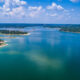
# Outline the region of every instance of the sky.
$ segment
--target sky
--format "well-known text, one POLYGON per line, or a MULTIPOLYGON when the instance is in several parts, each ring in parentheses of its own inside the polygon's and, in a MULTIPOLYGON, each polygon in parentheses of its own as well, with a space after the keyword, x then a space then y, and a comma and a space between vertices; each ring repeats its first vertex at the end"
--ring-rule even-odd
POLYGON ((0 23, 38 23, 42 24, 40 23, 49 24, 80 24, 80 0, 0 0, 0 23))

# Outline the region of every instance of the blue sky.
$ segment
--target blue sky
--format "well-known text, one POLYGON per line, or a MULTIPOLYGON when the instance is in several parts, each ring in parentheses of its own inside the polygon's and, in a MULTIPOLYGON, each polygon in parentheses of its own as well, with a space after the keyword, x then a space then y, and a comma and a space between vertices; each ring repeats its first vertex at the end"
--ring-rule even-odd
POLYGON ((0 23, 40 23, 55 24, 80 24, 80 0, 0 0, 0 23))

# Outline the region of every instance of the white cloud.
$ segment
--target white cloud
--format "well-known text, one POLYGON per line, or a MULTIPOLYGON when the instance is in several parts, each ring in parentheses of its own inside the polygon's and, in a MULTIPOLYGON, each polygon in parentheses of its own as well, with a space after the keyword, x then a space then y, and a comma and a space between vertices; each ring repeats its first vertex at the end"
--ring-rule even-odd
POLYGON ((30 13, 29 14, 30 17, 36 17, 42 13, 43 12, 45 11, 43 10, 42 6, 36 7, 38 6, 29 6, 28 9, 30 13))
POLYGON ((13 0, 13 4, 16 5, 23 5, 28 4, 24 1, 18 0, 13 0))
POLYGON ((2 14, 3 15, 13 16, 14 15, 19 16, 17 15, 23 16, 24 12, 25 13, 24 9, 24 5, 28 4, 27 3, 26 1, 18 0, 3 0, 5 1, 2 0, 1 2, 4 2, 3 6, 0 7, 2 14))
POLYGON ((56 17, 57 15, 57 13, 50 14, 48 13, 46 14, 47 16, 56 17))
POLYGON ((19 7, 11 9, 13 10, 8 12, 6 13, 3 14, 10 16, 20 17, 25 16, 25 12, 22 6, 19 7))
POLYGON ((64 10, 64 9, 61 5, 57 5, 57 4, 53 2, 52 5, 48 6, 47 5, 47 9, 52 10, 64 10))
MULTIPOLYGON (((57 4, 53 2, 52 5, 46 6, 46 7, 45 9, 42 5, 40 6, 29 6, 31 5, 27 6, 29 5, 25 6, 27 3, 26 1, 20 0, 2 0, 1 2, 5 3, 0 7, 0 16, 1 14, 0 19, 2 16, 7 19, 8 16, 8 19, 13 19, 11 20, 16 19, 22 19, 29 20, 29 19, 34 21, 34 20, 38 21, 37 20, 41 21, 39 20, 43 21, 43 18, 45 22, 50 19, 51 20, 52 18, 55 22, 55 20, 56 19, 56 20, 60 19, 59 20, 66 18, 65 17, 69 18, 67 17, 71 15, 70 13, 69 15, 70 11, 68 10, 67 10, 60 5, 57 5, 57 4), (55 18, 55 19, 54 19, 54 16, 55 18)), ((73 11, 73 10, 74 9, 70 10, 73 11)))
POLYGON ((37 6, 34 7, 30 6, 29 5, 28 10, 36 10, 40 11, 42 8, 42 6, 36 7, 37 6))
POLYGON ((22 5, 26 4, 26 1, 20 0, 0 0, 0 2, 4 2, 6 4, 7 3, 12 5, 16 4, 14 5, 22 5))
POLYGON ((80 0, 70 0, 70 1, 76 3, 74 2, 79 2, 80 0))
POLYGON ((22 0, 5 0, 5 1, 3 1, 4 3, 2 7, 0 7, 0 10, 2 10, 0 12, 2 12, 1 15, 4 15, 4 16, 6 15, 6 16, 9 16, 9 17, 15 17, 16 18, 16 17, 22 17, 25 16, 27 18, 27 17, 37 17, 43 14, 42 13, 44 12, 44 10, 42 6, 29 6, 29 7, 27 6, 27 7, 23 6, 28 3, 26 1, 22 1, 22 0), (28 7, 28 8, 27 8, 28 7))

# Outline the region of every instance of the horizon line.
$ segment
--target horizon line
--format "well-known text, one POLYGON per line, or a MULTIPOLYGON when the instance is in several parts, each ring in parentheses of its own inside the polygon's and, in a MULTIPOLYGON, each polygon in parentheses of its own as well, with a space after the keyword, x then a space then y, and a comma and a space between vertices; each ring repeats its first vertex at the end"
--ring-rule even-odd
POLYGON ((55 25, 59 24, 57 25, 61 24, 60 25, 64 24, 71 25, 80 25, 80 23, 74 23, 76 24, 72 23, 0 23, 1 24, 35 24, 46 25, 50 24, 54 25, 57 24, 55 25))

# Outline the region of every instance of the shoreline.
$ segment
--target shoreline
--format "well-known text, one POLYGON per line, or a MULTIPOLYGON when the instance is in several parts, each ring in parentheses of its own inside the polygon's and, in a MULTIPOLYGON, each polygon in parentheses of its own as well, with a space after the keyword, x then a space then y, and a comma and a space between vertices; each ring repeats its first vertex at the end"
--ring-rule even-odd
POLYGON ((1 48, 9 45, 7 44, 2 44, 4 45, 0 45, 0 49, 1 48))
MULTIPOLYGON (((0 37, 0 40, 1 38, 19 38, 19 37, 0 37)), ((20 34, 26 36, 27 35, 28 36, 28 35, 31 35, 31 33, 28 33, 28 34, 20 34)), ((8 35, 8 34, 2 34, 2 35, 8 35)), ((9 34, 9 35, 11 35, 9 34)))
POLYGON ((0 35, 30 35, 30 33, 24 34, 8 34, 0 33, 0 35))
POLYGON ((0 30, 0 34, 3 35, 28 35, 29 32, 27 32, 16 30, 18 31, 14 30, 0 30))
POLYGON ((68 32, 72 33, 76 33, 80 34, 80 32, 76 32, 64 31, 59 31, 62 32, 67 32, 68 34, 68 32))
POLYGON ((5 42, 0 42, 0 43, 4 43, 5 42))

